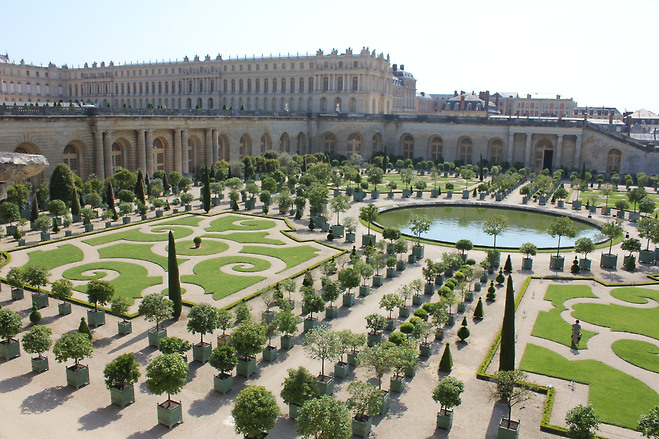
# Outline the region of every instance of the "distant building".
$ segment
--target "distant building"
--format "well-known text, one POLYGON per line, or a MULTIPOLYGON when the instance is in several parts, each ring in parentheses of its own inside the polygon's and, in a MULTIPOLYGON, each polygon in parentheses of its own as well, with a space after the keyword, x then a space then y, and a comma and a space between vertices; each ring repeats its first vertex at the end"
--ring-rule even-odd
POLYGON ((617 108, 611 107, 576 107, 573 112, 574 116, 583 118, 588 119, 601 119, 608 120, 610 124, 615 121, 619 122, 623 122, 623 116, 617 108))
POLYGON ((527 94, 527 97, 517 97, 512 99, 512 115, 530 117, 570 117, 574 114, 574 110, 577 105, 572 98, 563 98, 559 95, 527 94))

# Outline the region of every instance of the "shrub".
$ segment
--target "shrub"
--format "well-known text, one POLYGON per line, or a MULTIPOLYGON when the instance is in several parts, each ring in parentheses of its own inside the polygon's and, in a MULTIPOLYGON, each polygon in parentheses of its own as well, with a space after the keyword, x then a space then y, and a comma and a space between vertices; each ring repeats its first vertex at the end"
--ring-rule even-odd
POLYGON ((475 319, 482 319, 484 315, 484 310, 482 300, 480 296, 479 299, 474 311, 473 315, 475 319))
POLYGON ((414 324, 410 322, 405 322, 400 325, 400 331, 404 334, 408 334, 406 335, 412 334, 412 333, 414 329, 414 324))
POLYGON ((453 362, 450 347, 450 343, 446 343, 439 365, 439 371, 444 372, 451 372, 453 366, 453 362))
POLYGON ((419 308, 414 311, 414 316, 418 317, 425 321, 428 317, 428 311, 422 308, 419 308))
POLYGON ((464 317, 461 326, 457 332, 457 334, 460 339, 460 341, 465 341, 470 335, 470 331, 467 327, 467 322, 466 317, 464 317))
POLYGON ((29 314, 29 318, 31 322, 31 323, 35 325, 39 323, 42 317, 40 313, 36 304, 33 304, 31 313, 29 314))
POLYGON ((90 341, 94 338, 89 327, 84 317, 82 317, 77 331, 79 333, 86 335, 90 341))

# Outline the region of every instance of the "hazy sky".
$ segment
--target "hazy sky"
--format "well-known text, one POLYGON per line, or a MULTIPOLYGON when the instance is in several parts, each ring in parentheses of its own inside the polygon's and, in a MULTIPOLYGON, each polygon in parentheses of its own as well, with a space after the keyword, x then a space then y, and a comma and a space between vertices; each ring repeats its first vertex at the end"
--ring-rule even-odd
POLYGON ((484 90, 558 94, 575 99, 580 105, 617 107, 621 111, 645 108, 659 113, 659 88, 655 84, 659 54, 655 29, 659 8, 658 0, 555 0, 550 2, 505 0, 420 0, 390 1, 338 0, 323 2, 311 0, 226 1, 122 0, 100 1, 5 0, 2 9, 2 36, 0 52, 7 52, 14 62, 24 59, 27 63, 77 66, 98 61, 119 63, 176 59, 206 55, 227 57, 314 52, 321 47, 327 54, 333 47, 342 52, 349 47, 358 50, 365 46, 390 55, 392 63, 402 64, 417 78, 417 90, 429 93, 451 93, 455 90, 476 91, 484 90))

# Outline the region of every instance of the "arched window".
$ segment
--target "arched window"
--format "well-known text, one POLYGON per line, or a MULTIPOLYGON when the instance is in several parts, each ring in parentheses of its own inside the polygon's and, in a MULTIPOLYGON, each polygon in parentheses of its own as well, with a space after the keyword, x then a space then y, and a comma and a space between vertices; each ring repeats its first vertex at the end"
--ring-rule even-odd
POLYGON ((351 154, 360 154, 361 156, 362 150, 362 139, 361 135, 357 133, 353 133, 348 136, 346 153, 349 158, 351 154))
POLYGON ((614 173, 618 173, 620 171, 621 163, 621 159, 622 155, 620 150, 616 149, 611 149, 607 155, 607 163, 606 172, 610 174, 614 173))
POLYGON ((503 143, 500 139, 496 139, 491 142, 490 149, 489 160, 491 164, 500 164, 503 160, 503 143))
POLYGON ((336 138, 333 133, 329 133, 324 136, 324 147, 325 153, 329 154, 333 154, 335 152, 336 138))
POLYGON ((322 112, 326 112, 327 110, 327 99, 323 97, 320 101, 320 111, 322 112))
POLYGON ((283 133, 280 138, 280 152, 283 152, 290 153, 290 138, 288 134, 287 133, 283 133))
POLYGON ((299 92, 304 92, 304 80, 305 79, 301 78, 299 80, 299 92))
POLYGON ((358 78, 357 76, 353 76, 352 81, 352 90, 354 91, 358 90, 358 78))
POLYGON ((16 153, 25 154, 29 154, 31 153, 24 148, 19 146, 20 147, 15 148, 14 152, 16 153))
POLYGON ((71 145, 67 145, 63 152, 63 162, 70 168, 72 172, 79 175, 79 162, 78 153, 75 147, 71 145))
POLYGON ((471 163, 472 147, 472 140, 467 137, 460 139, 459 146, 459 151, 458 158, 463 164, 467 164, 471 163))
POLYGON ((372 142, 372 150, 373 152, 377 152, 382 150, 383 142, 382 135, 379 133, 377 133, 373 135, 372 142))
POLYGON ((339 76, 337 80, 337 90, 339 91, 343 91, 343 77, 339 76))
POLYGON ((407 134, 403 136, 402 141, 402 151, 404 159, 412 159, 414 155, 414 139, 412 135, 408 134, 407 134))
POLYGON ((261 138, 261 154, 265 154, 265 152, 271 149, 272 149, 272 143, 270 135, 266 132, 261 138))
POLYGON ((322 90, 324 91, 328 91, 329 89, 329 80, 326 76, 322 78, 322 90))
POLYGON ((121 147, 118 143, 113 143, 111 148, 112 152, 112 170, 113 174, 116 173, 118 169, 123 167, 123 152, 121 147))
POLYGON ((249 135, 245 134, 240 138, 239 154, 241 158, 252 154, 251 145, 251 139, 249 135))
POLYGON ((430 140, 430 151, 429 155, 431 160, 434 161, 441 159, 443 155, 443 142, 440 136, 433 136, 430 140))
POLYGON ((165 170, 165 148, 163 143, 160 138, 156 138, 153 142, 153 161, 155 170, 165 170))
POLYGON ((306 154, 306 137, 304 133, 300 132, 297 136, 296 151, 297 154, 306 154))

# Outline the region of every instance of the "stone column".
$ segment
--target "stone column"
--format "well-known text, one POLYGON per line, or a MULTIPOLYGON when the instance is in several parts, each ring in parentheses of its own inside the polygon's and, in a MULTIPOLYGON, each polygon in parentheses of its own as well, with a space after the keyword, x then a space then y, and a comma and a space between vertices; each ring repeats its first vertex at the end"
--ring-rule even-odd
POLYGON ((214 131, 212 141, 212 160, 209 166, 212 166, 215 162, 219 160, 219 150, 218 152, 219 145, 218 138, 220 129, 215 128, 214 131))
POLYGON ((554 168, 562 166, 562 157, 563 139, 563 135, 558 135, 557 138, 556 156, 554 159, 554 168))
POLYGON ((576 135, 576 139, 573 168, 576 169, 580 169, 581 153, 581 135, 576 135))
MULTIPOLYGON (((103 146, 104 151, 105 163, 105 176, 109 177, 113 175, 112 156, 112 142, 110 134, 111 133, 107 131, 103 133, 104 137, 104 148, 103 146)), ((126 153, 122 148, 122 154, 126 153)))
POLYGON ((181 138, 182 160, 181 165, 182 173, 186 174, 190 172, 189 165, 188 157, 189 141, 188 136, 189 138, 189 132, 187 129, 183 129, 181 133, 181 138))
POLYGON ((105 171, 103 145, 103 131, 94 131, 94 142, 95 146, 94 151, 94 156, 95 164, 94 168, 98 178, 102 181, 106 180, 105 179, 105 171))
POLYGON ((143 173, 146 173, 146 164, 145 141, 145 130, 137 130, 137 159, 138 169, 141 169, 143 173))
POLYGON ((525 166, 531 167, 532 169, 533 165, 531 158, 531 146, 532 134, 530 133, 526 133, 525 155, 524 162, 525 160, 525 166))
POLYGON ((212 161, 213 135, 213 130, 212 128, 208 128, 206 129, 205 152, 205 161, 204 165, 206 166, 210 166, 212 161))
POLYGON ((177 128, 174 132, 174 145, 173 149, 174 153, 174 161, 173 165, 176 172, 182 172, 182 163, 183 157, 181 151, 181 130, 177 128))
POLYGON ((152 176, 154 171, 153 150, 153 130, 146 130, 146 143, 145 147, 146 163, 147 175, 152 176))
POLYGON ((508 142, 506 156, 506 161, 512 166, 513 162, 514 142, 514 136, 515 132, 509 131, 508 138, 508 142))

